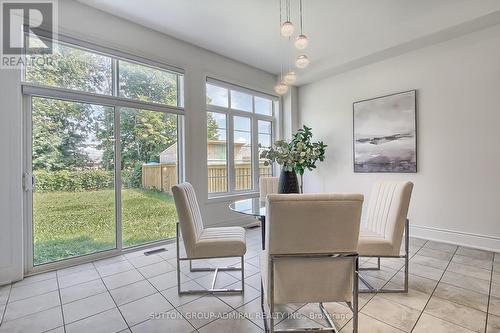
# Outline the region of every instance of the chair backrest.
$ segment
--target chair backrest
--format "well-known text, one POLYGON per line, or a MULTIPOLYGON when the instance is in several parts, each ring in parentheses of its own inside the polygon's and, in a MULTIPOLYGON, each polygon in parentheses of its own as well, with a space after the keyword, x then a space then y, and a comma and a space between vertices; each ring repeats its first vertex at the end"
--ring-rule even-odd
POLYGON ((305 253, 319 253, 356 252, 359 234, 360 220, 363 201, 363 195, 359 194, 272 194, 267 196, 266 239, 266 247, 270 254, 305 253))
POLYGON ((392 242, 394 248, 399 249, 401 245, 405 227, 413 185, 413 183, 408 181, 379 181, 374 184, 371 195, 366 217, 366 223, 365 227, 369 230, 383 236, 392 242))
POLYGON ((260 198, 264 200, 266 199, 267 195, 272 194, 278 193, 279 177, 262 177, 262 175, 259 179, 260 198))
POLYGON ((194 249, 197 241, 204 228, 202 218, 193 186, 189 183, 185 182, 172 187, 172 191, 175 203, 179 221, 179 224, 183 239, 187 256, 194 256, 194 249))
POLYGON ((355 257, 335 258, 330 256, 322 257, 311 256, 312 254, 357 253, 363 194, 272 194, 267 196, 266 239, 266 248, 261 260, 263 280, 266 292, 265 299, 269 302, 269 294, 274 291, 273 304, 297 303, 342 302, 352 300, 353 286, 353 272, 355 268, 355 257), (270 260, 273 255, 278 257, 274 259, 273 287, 270 288, 270 260))

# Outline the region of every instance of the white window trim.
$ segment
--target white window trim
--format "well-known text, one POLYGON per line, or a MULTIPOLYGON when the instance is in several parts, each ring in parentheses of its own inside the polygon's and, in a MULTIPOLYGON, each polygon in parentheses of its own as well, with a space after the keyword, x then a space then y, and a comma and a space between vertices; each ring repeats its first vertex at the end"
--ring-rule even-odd
MULTIPOLYGON (((227 192, 208 192, 208 201, 222 201, 226 199, 235 199, 253 196, 259 194, 259 179, 260 175, 259 166, 258 139, 258 120, 271 122, 271 144, 275 143, 277 130, 277 118, 279 117, 280 107, 279 98, 275 96, 257 91, 234 84, 228 83, 220 80, 207 77, 205 83, 228 89, 228 108, 224 107, 206 104, 206 112, 212 112, 226 115, 226 157, 227 179, 227 192), (236 116, 250 118, 251 124, 251 138, 252 184, 252 188, 248 190, 235 190, 234 156, 234 134, 233 117, 236 116), (252 111, 244 111, 231 108, 231 90, 242 92, 252 95, 252 111), (255 112, 255 101, 254 96, 268 99, 272 101, 272 115, 264 115, 255 112)), ((277 172, 273 167, 273 173, 277 172)))

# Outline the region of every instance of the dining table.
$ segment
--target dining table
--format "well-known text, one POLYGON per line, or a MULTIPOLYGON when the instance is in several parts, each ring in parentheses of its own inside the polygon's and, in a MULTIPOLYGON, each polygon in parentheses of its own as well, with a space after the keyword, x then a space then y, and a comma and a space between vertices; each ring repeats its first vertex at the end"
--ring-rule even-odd
POLYGON ((266 202, 257 196, 253 198, 245 199, 233 201, 229 205, 230 210, 240 214, 253 217, 259 220, 261 224, 262 242, 262 249, 265 250, 265 229, 266 225, 265 221, 266 217, 266 202))

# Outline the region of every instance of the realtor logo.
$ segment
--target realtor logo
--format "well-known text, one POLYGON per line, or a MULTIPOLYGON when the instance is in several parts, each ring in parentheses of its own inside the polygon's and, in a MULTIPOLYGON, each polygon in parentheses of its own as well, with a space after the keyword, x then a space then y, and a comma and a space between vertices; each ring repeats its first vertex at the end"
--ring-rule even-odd
POLYGON ((56 10, 57 0, 36 0, 26 1, 4 0, 0 2, 1 20, 1 68, 17 68, 25 63, 26 60, 25 55, 52 54, 53 45, 52 41, 55 36, 56 23, 57 15, 56 10))

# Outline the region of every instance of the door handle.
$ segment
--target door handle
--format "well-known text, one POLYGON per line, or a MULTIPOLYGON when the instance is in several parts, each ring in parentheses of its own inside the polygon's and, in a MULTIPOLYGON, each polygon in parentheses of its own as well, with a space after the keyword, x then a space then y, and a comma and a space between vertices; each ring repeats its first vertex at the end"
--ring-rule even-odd
POLYGON ((35 178, 33 174, 28 172, 24 172, 23 175, 23 182, 22 180, 23 186, 23 190, 27 192, 33 190, 35 185, 35 178))

